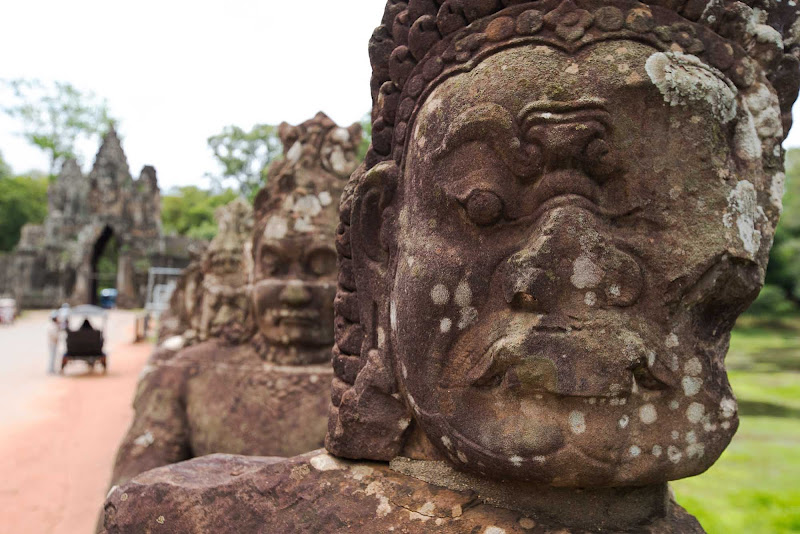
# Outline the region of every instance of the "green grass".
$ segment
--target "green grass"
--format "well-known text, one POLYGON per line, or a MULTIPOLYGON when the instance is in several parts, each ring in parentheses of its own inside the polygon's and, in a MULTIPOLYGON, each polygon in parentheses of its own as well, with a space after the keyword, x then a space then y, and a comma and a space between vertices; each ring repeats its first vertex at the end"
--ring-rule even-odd
POLYGON ((709 534, 734 534, 738 533, 769 534, 800 533, 800 318, 768 320, 744 316, 733 333, 728 359, 729 377, 739 402, 741 422, 737 435, 717 463, 703 475, 673 483, 678 502, 698 518, 709 534))

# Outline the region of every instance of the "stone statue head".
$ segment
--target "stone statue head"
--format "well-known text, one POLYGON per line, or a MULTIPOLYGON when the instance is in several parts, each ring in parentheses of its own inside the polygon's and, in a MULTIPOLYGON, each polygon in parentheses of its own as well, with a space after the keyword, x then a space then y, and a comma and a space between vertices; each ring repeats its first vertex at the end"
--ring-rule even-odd
POLYGON ((256 222, 252 243, 253 264, 252 301, 257 324, 262 336, 272 349, 266 358, 287 364, 318 363, 329 359, 334 332, 333 305, 337 277, 335 239, 338 201, 349 174, 356 167, 355 150, 361 140, 361 129, 357 124, 347 129, 339 127, 322 113, 298 126, 281 125, 279 131, 284 147, 284 157, 270 168, 267 187, 260 192, 255 200, 256 222))
POLYGON ((433 451, 456 466, 479 475, 571 487, 643 485, 691 476, 707 469, 727 446, 737 428, 737 405, 723 366, 731 328, 760 290, 781 205, 783 182, 782 142, 791 123, 790 111, 800 80, 794 9, 771 1, 756 9, 738 2, 651 4, 625 1, 391 0, 369 46, 373 68, 373 142, 365 163, 353 175, 342 200, 337 241, 340 268, 332 409, 326 447, 340 456, 385 460, 414 449, 433 451))
MULTIPOLYGON (((248 274, 251 270, 250 237, 253 226, 253 208, 244 198, 238 198, 228 204, 217 209, 215 216, 218 227, 218 233, 212 240, 205 252, 202 261, 202 282, 200 290, 202 302, 199 314, 199 324, 197 328, 200 339, 224 336, 229 337, 234 330, 241 335, 234 335, 232 341, 241 341, 252 333, 248 290, 248 274)), ((186 291, 187 298, 191 298, 193 291, 186 291)))

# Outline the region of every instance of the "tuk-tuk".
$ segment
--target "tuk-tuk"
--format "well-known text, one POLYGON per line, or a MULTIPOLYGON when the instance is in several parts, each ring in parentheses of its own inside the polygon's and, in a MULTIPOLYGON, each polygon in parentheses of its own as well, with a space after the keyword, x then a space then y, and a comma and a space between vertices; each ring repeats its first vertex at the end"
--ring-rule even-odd
POLYGON ((17 313, 16 301, 12 298, 0 298, 0 324, 13 324, 16 317, 17 313))
POLYGON ((61 368, 62 374, 68 362, 78 360, 86 361, 92 371, 98 362, 103 367, 103 373, 107 372, 107 356, 103 350, 104 346, 104 334, 107 324, 108 312, 101 307, 87 305, 70 308, 67 316, 66 333, 66 351, 62 357, 61 368))

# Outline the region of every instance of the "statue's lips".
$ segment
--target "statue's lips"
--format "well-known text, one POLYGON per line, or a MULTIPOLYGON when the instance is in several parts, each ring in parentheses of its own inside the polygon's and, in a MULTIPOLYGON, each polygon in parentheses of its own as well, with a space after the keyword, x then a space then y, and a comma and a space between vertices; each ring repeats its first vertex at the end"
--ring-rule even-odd
POLYGON ((306 309, 291 309, 280 308, 264 310, 264 318, 276 326, 286 326, 305 327, 316 326, 319 322, 320 317, 317 311, 306 309))

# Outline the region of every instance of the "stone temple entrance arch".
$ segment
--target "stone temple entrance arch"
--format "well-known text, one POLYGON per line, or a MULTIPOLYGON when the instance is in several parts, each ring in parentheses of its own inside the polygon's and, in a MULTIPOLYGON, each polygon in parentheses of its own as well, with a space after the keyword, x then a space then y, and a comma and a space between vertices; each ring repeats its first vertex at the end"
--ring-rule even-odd
POLYGON ((105 287, 117 287, 117 276, 119 272, 119 258, 120 252, 119 239, 111 226, 106 225, 92 247, 90 263, 91 267, 91 278, 86 302, 95 305, 99 304, 99 291, 105 287), (113 271, 108 270, 109 266, 113 267, 113 271))

